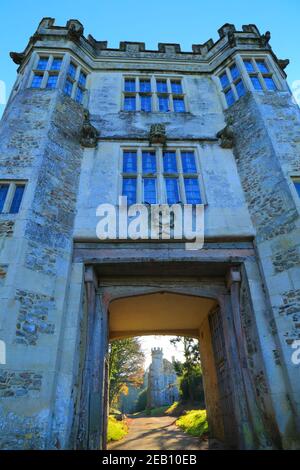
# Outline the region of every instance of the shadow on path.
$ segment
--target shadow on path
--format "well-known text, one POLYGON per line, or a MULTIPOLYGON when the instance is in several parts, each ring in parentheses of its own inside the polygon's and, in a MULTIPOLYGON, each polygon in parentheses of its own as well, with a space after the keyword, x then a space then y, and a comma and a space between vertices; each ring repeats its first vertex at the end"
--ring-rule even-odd
POLYGON ((108 444, 108 449, 115 450, 207 450, 210 448, 220 448, 220 446, 216 447, 215 442, 194 437, 187 434, 180 430, 175 424, 176 420, 174 417, 165 416, 163 417, 149 417, 129 418, 129 431, 126 437, 120 441, 108 444))

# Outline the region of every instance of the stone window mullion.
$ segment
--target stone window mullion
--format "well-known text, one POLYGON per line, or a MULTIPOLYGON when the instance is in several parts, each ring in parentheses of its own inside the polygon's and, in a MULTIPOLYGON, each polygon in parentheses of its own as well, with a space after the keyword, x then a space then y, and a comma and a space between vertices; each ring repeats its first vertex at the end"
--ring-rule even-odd
POLYGON ((164 187, 163 166, 163 152, 161 147, 158 147, 156 151, 157 157, 157 194, 158 202, 165 203, 165 192, 164 187))
POLYGON ((178 177, 179 191, 180 195, 180 199, 182 203, 186 203, 185 191, 184 182, 183 170, 182 166, 181 157, 181 151, 178 149, 176 149, 176 157, 177 165, 178 177))
POLYGON ((41 83, 41 87, 39 88, 46 88, 46 87, 48 80, 49 74, 48 70, 44 70, 43 74, 43 78, 41 83))
POLYGON ((16 186, 15 182, 10 182, 9 185, 8 193, 7 193, 5 201, 3 208, 3 212, 5 213, 9 213, 10 207, 11 206, 15 191, 16 187, 16 186))
POLYGON ((35 71, 38 61, 38 59, 39 57, 37 52, 34 52, 31 57, 27 65, 27 71, 24 75, 23 81, 24 87, 30 87, 33 79, 34 73, 34 69, 35 71))
POLYGON ((173 95, 171 85, 171 81, 170 77, 167 77, 167 90, 168 94, 169 108, 170 112, 174 112, 173 97, 173 95))
POLYGON ((61 89, 63 89, 67 76, 68 70, 71 60, 71 58, 69 54, 64 54, 62 61, 61 67, 59 73, 57 84, 57 87, 61 89))
MULTIPOLYGON (((237 55, 235 58, 237 64, 241 73, 242 80, 244 80, 245 85, 248 90, 252 90, 253 86, 249 75, 243 60, 240 55, 237 55)), ((251 58, 251 60, 253 64, 253 60, 251 58)))
POLYGON ((232 91, 236 102, 239 98, 239 97, 236 90, 235 83, 237 79, 233 79, 231 72, 230 67, 226 67, 227 76, 229 77, 230 85, 232 91))
POLYGON ((255 59, 253 59, 252 62, 254 66, 255 70, 255 73, 261 85, 263 90, 266 91, 267 89, 264 81, 263 76, 260 71, 257 64, 255 59))
POLYGON ((150 79, 151 91, 151 100, 152 108, 153 112, 157 112, 158 108, 156 88, 156 84, 154 75, 151 75, 150 79))

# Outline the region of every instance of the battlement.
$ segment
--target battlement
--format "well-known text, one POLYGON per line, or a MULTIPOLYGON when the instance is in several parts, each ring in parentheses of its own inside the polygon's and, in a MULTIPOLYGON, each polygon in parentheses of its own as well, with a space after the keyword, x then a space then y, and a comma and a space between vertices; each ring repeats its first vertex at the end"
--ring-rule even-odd
POLYGON ((203 43, 193 44, 190 51, 182 51, 180 44, 174 43, 159 43, 156 50, 147 49, 144 42, 121 41, 118 48, 112 48, 108 47, 108 42, 104 40, 97 40, 90 34, 84 37, 84 27, 81 22, 75 19, 68 20, 65 26, 59 26, 55 24, 55 19, 47 17, 42 19, 36 31, 30 39, 28 44, 23 53, 12 53, 11 56, 16 63, 21 64, 23 60, 33 46, 42 47, 66 47, 65 42, 72 43, 69 47, 83 49, 90 54, 93 58, 104 57, 126 57, 159 59, 168 58, 176 60, 187 59, 193 61, 205 61, 219 53, 223 53, 225 48, 231 49, 244 49, 248 50, 252 49, 267 50, 272 51, 269 43, 271 35, 268 31, 262 35, 255 24, 243 25, 241 30, 237 30, 233 24, 225 23, 218 31, 219 38, 216 42, 212 39, 209 39, 203 43))
POLYGON ((151 349, 152 358, 154 356, 162 356, 163 354, 163 348, 157 347, 155 347, 151 349))
MULTIPOLYGON (((181 44, 173 43, 158 43, 158 50, 147 50, 144 42, 135 42, 121 41, 118 49, 108 47, 108 42, 103 40, 99 41, 89 34, 86 39, 84 35, 84 28, 81 22, 75 19, 68 20, 65 26, 59 26, 55 25, 55 19, 47 17, 42 19, 38 27, 36 34, 40 35, 49 34, 59 34, 60 36, 65 32, 69 39, 76 41, 84 40, 96 51, 101 51, 108 50, 132 53, 133 52, 154 52, 166 54, 182 54, 191 53, 200 55, 204 55, 217 44, 211 38, 202 44, 194 44, 191 51, 181 51, 181 44)), ((261 35, 256 25, 252 24, 242 26, 242 30, 239 32, 233 24, 226 23, 222 27, 218 29, 219 41, 227 37, 230 43, 235 43, 240 37, 257 40, 255 41, 264 47, 268 46, 269 31, 265 35, 261 35)))

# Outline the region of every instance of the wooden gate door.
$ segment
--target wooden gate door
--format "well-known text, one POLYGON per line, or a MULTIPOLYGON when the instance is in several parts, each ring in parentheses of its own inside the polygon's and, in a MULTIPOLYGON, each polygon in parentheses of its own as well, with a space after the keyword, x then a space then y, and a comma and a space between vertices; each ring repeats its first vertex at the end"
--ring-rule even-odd
POLYGON ((212 312, 209 317, 209 321, 212 345, 214 353, 214 359, 216 370, 218 383, 220 402, 220 407, 222 412, 226 443, 230 446, 233 446, 236 442, 236 427, 234 410, 233 405, 233 397, 229 370, 229 366, 226 354, 225 343, 222 320, 220 309, 218 308, 212 312))

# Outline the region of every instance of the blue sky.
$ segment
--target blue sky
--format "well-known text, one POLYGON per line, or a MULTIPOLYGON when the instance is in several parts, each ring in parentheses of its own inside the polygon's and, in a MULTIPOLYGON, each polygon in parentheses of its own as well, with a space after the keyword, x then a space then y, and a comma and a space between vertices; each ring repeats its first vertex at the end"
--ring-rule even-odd
MULTIPOLYGON (((148 49, 156 49, 158 42, 176 42, 181 44, 182 50, 191 50, 192 43, 203 43, 211 37, 216 41, 218 37, 217 29, 227 22, 233 23, 239 30, 242 24, 256 23, 262 33, 269 29, 272 35, 271 44, 279 58, 289 58, 291 62, 287 70, 290 85, 296 80, 300 80, 299 24, 300 12, 300 0, 252 0, 246 3, 239 0, 184 0, 152 0, 147 2, 139 0, 88 0, 84 2, 76 0, 52 0, 46 3, 36 0, 1 0, 0 61, 0 80, 4 81, 8 95, 15 79, 16 66, 9 57, 9 51, 23 51, 30 36, 34 33, 41 18, 48 16, 56 18, 56 24, 64 25, 69 18, 77 18, 84 24, 86 36, 90 33, 98 40, 108 40, 110 47, 118 47, 119 42, 123 40, 145 42, 148 49)), ((0 115, 5 107, 0 104, 0 115)))

